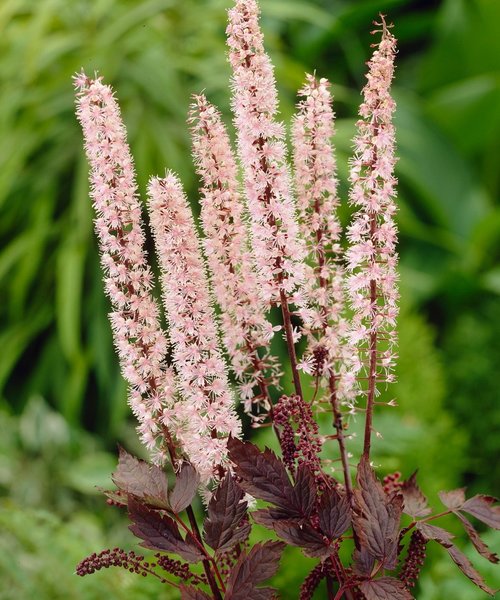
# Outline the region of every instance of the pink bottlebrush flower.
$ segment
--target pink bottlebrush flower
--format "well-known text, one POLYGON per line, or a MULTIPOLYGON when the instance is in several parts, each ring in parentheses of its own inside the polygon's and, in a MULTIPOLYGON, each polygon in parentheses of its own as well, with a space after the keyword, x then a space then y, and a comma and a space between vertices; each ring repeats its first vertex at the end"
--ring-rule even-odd
POLYGON ((330 83, 325 79, 318 80, 312 75, 307 75, 307 82, 298 94, 304 98, 298 105, 298 112, 293 121, 293 139, 295 182, 299 220, 302 236, 306 241, 310 262, 316 266, 314 276, 306 279, 304 286, 307 308, 303 317, 304 325, 303 330, 308 338, 307 354, 303 362, 309 369, 312 360, 315 375, 325 375, 330 384, 336 386, 346 396, 348 391, 342 376, 345 370, 343 335, 345 335, 346 323, 343 315, 345 300, 343 285, 344 270, 339 261, 342 254, 340 243, 341 227, 336 213, 339 205, 337 192, 336 163, 331 139, 334 134, 334 114, 332 110, 332 99, 329 89, 330 83), (330 380, 331 375, 336 378, 335 382, 330 380))
POLYGON ((231 149, 229 138, 219 112, 204 96, 195 96, 195 101, 191 108, 190 119, 193 141, 193 152, 198 173, 202 179, 201 198, 201 218, 205 235, 204 245, 216 299, 221 308, 221 322, 224 340, 236 376, 240 384, 239 388, 247 413, 261 419, 259 407, 266 411, 270 409, 268 385, 279 385, 279 366, 269 352, 271 338, 274 332, 266 317, 267 305, 258 294, 258 285, 247 240, 247 226, 244 216, 244 206, 238 187, 237 168, 231 149), (256 396, 255 388, 260 388, 256 396))
POLYGON ((160 462, 165 448, 156 448, 157 442, 162 441, 164 430, 161 421, 162 410, 172 406, 175 394, 174 373, 166 363, 167 339, 160 326, 158 306, 151 293, 153 276, 147 264, 140 204, 138 199, 133 164, 119 107, 114 97, 111 87, 102 83, 102 78, 90 79, 83 72, 75 76, 75 86, 77 90, 77 116, 83 130, 86 152, 90 165, 91 196, 96 213, 95 226, 98 238, 106 290, 112 305, 110 316, 115 345, 119 355, 122 372, 130 387, 129 403, 140 424, 138 428, 143 443, 151 450, 156 449, 156 459, 160 462))
POLYGON ((252 243, 259 282, 259 291, 266 302, 280 304, 283 292, 289 298, 295 294, 306 277, 305 248, 299 236, 298 226, 295 216, 295 209, 290 190, 290 180, 286 162, 285 130, 282 123, 275 122, 277 110, 277 95, 272 64, 263 47, 263 37, 258 24, 258 7, 255 0, 236 0, 235 5, 229 12, 229 23, 227 29, 230 61, 233 69, 233 108, 238 136, 238 148, 244 171, 245 186, 251 222, 252 243))
POLYGON ((148 191, 151 220, 161 272, 164 304, 170 328, 170 335, 173 347, 173 357, 182 399, 176 404, 174 418, 169 414, 165 415, 166 424, 172 429, 185 451, 205 482, 214 476, 216 468, 226 460, 226 437, 240 435, 240 423, 234 410, 234 404, 227 376, 225 363, 218 347, 217 325, 211 301, 207 278, 192 214, 180 182, 174 174, 168 172, 164 179, 152 178, 149 184, 148 191))
POLYGON ((368 393, 373 401, 376 382, 391 382, 394 378, 392 372, 396 358, 394 347, 396 342, 395 321, 398 312, 397 265, 398 258, 395 249, 397 238, 397 229, 394 220, 396 205, 394 201, 396 180, 393 173, 396 160, 394 155, 395 141, 392 119, 395 103, 390 94, 390 87, 394 72, 396 40, 382 21, 382 38, 369 63, 368 82, 363 91, 364 99, 359 112, 361 118, 357 123, 358 132, 354 140, 355 153, 350 166, 350 203, 358 209, 348 230, 348 238, 351 244, 347 254, 348 269, 347 290, 354 313, 349 339, 359 351, 358 369, 364 364, 368 377, 368 393))

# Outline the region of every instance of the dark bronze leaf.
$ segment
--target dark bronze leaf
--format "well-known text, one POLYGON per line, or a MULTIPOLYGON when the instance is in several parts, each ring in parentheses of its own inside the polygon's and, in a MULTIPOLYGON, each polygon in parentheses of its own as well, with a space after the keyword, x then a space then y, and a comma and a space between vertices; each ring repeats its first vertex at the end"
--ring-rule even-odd
POLYGON ((129 516, 132 522, 129 528, 135 536, 143 540, 142 546, 150 549, 168 552, 176 553, 188 562, 197 562, 203 559, 204 555, 193 537, 189 533, 184 540, 181 535, 178 527, 174 520, 167 516, 161 514, 157 511, 151 510, 132 496, 129 496, 128 508, 129 512, 129 516))
POLYGON ((242 553, 231 571, 227 585, 225 600, 271 600, 275 593, 273 589, 269 588, 257 588, 258 585, 273 576, 276 572, 278 567, 282 552, 285 546, 282 542, 267 542, 263 544, 259 543, 254 546, 248 554, 242 553))
POLYGON ((318 512, 320 528, 323 534, 331 540, 337 539, 351 526, 351 514, 350 505, 346 495, 341 495, 333 488, 328 488, 322 495, 319 503, 318 512))
POLYGON ((422 534, 427 540, 432 540, 436 541, 442 545, 447 548, 454 544, 453 543, 454 535, 442 528, 437 526, 431 525, 427 523, 421 522, 416 523, 416 527, 422 534))
POLYGON ((487 525, 495 529, 500 529, 500 505, 496 504, 500 501, 496 498, 491 496, 479 494, 469 499, 462 505, 461 509, 473 516, 487 525))
POLYGON ((486 544, 480 537, 478 533, 470 522, 459 512, 455 512, 456 516, 459 518, 462 523, 465 530, 478 553, 494 564, 498 563, 500 559, 497 554, 491 551, 486 544))
POLYGON ((183 462, 178 473, 176 475, 176 480, 175 485, 171 493, 169 498, 172 511, 176 513, 180 512, 190 505, 196 493, 200 480, 199 475, 193 466, 188 462, 183 462))
POLYGON ((418 485, 416 480, 417 470, 403 483, 401 490, 404 500, 403 512, 404 512, 414 518, 426 516, 431 513, 431 509, 428 506, 427 499, 418 485))
POLYGON ((367 461, 363 457, 358 467, 357 479, 358 488, 354 490, 354 508, 353 525, 361 545, 366 547, 373 557, 380 561, 386 569, 392 570, 397 566, 399 526, 402 511, 403 499, 402 495, 395 495, 388 497, 385 493, 373 470, 367 461))
POLYGON ((362 582, 359 586, 366 599, 367 600, 411 600, 414 598, 401 581, 392 577, 381 577, 381 578, 373 580, 362 582))
POLYGON ((300 547, 307 556, 314 557, 324 557, 329 555, 329 543, 327 539, 317 531, 307 522, 302 519, 274 519, 272 509, 265 510, 254 511, 252 515, 255 521, 260 524, 275 531, 277 535, 290 545, 300 547))
POLYGON ((168 499, 168 482, 164 471, 156 465, 152 465, 129 454, 121 446, 119 449, 119 461, 117 469, 112 475, 112 479, 115 484, 121 491, 135 496, 144 500, 148 504, 160 508, 168 509, 170 506, 168 499))
POLYGON ((469 560, 452 542, 454 536, 442 528, 424 523, 417 523, 416 528, 423 534, 426 539, 436 541, 442 545, 448 552, 452 559, 466 576, 474 583, 484 591, 491 595, 494 595, 494 591, 486 585, 480 574, 478 573, 469 560))
POLYGON ((451 547, 447 548, 448 552, 453 560, 464 574, 476 585, 481 589, 492 596, 495 595, 495 591, 493 590, 486 584, 481 576, 473 566, 465 554, 462 553, 456 546, 452 545, 451 547))
POLYGON ((447 491, 442 491, 438 494, 441 501, 445 506, 451 510, 456 510, 462 507, 465 501, 465 488, 459 488, 454 490, 446 492, 447 491))
POLYGON ((315 478, 309 467, 304 464, 300 464, 297 471, 296 482, 294 488, 295 494, 301 513, 305 516, 310 516, 315 504, 317 496, 317 487, 315 478))
POLYGON ((111 500, 113 504, 123 506, 127 506, 128 500, 128 493, 124 492, 120 490, 107 490, 101 487, 97 486, 97 489, 103 493, 109 500, 111 500))
POLYGON ((213 550, 227 550, 247 538, 250 528, 250 523, 241 523, 247 512, 247 502, 243 500, 244 492, 236 482, 232 474, 228 472, 220 484, 211 499, 208 506, 208 517, 205 523, 205 529, 204 536, 207 543, 213 550))
POLYGON ((370 576, 372 572, 375 565, 375 560, 373 556, 369 553, 365 546, 360 549, 355 549, 353 555, 353 569, 356 574, 364 576, 370 576))
POLYGON ((181 585, 180 584, 181 600, 212 600, 211 596, 199 589, 193 586, 181 585))
POLYGON ((228 441, 229 458, 235 464, 235 472, 241 479, 241 485, 245 491, 256 498, 269 502, 289 511, 291 517, 297 517, 301 515, 294 489, 284 465, 271 450, 267 449, 262 453, 255 445, 248 442, 242 442, 234 437, 228 441))

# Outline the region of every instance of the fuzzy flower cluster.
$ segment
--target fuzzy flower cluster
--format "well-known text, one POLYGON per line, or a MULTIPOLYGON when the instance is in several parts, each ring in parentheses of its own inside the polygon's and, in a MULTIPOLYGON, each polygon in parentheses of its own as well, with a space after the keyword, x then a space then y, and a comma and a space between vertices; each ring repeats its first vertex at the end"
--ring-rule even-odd
POLYGON ((350 203, 358 209, 346 233, 350 244, 347 253, 348 270, 347 289, 354 317, 348 339, 359 352, 354 371, 365 370, 368 376, 369 384, 373 387, 376 381, 394 381, 393 369, 396 356, 394 350, 396 339, 395 325, 398 309, 397 273, 396 269, 398 257, 396 252, 397 232, 394 217, 396 211, 395 196, 394 158, 395 135, 392 120, 395 104, 390 94, 390 87, 394 72, 396 41, 383 22, 382 38, 369 63, 368 82, 363 91, 364 99, 359 112, 361 118, 357 123, 358 132, 354 140, 355 154, 350 167, 350 203))
POLYGON ((90 80, 83 73, 74 77, 77 91, 77 115, 84 133, 86 153, 91 167, 91 194, 96 212, 95 228, 99 241, 101 262, 105 275, 105 285, 112 307, 110 318, 114 334, 114 341, 120 360, 122 372, 130 387, 130 405, 140 424, 138 429, 143 443, 150 449, 154 449, 158 437, 162 435, 160 420, 162 412, 173 405, 175 391, 173 370, 165 364, 167 341, 159 321, 159 308, 151 293, 153 278, 144 249, 144 235, 133 165, 119 108, 110 87, 103 84, 100 79, 90 80))
POLYGON ((229 11, 229 23, 227 29, 230 62, 233 70, 233 108, 238 138, 238 148, 244 171, 245 188, 252 227, 252 242, 259 283, 259 291, 266 302, 278 304, 283 301, 283 296, 292 297, 299 306, 304 303, 300 293, 300 287, 306 276, 305 247, 299 235, 299 229, 295 214, 295 207, 290 188, 290 179, 285 159, 286 154, 285 131, 283 124, 276 121, 277 105, 277 91, 271 62, 263 47, 263 37, 258 24, 259 9, 255 0, 236 0, 234 8, 229 11))
POLYGON ((203 241, 215 296, 221 309, 221 327, 226 348, 235 374, 239 383, 239 391, 247 413, 258 419, 270 409, 269 385, 278 386, 280 374, 276 359, 269 353, 269 346, 275 330, 266 318, 267 305, 258 294, 258 283, 248 242, 245 208, 239 189, 238 172, 228 135, 218 110, 201 95, 196 97, 191 109, 189 121, 191 125, 194 155, 197 171, 202 181, 200 192, 201 219, 205 236, 203 241), (260 407, 265 411, 259 415, 260 407))
POLYGON ((174 464, 182 452, 198 470, 204 483, 221 474, 227 461, 227 438, 241 433, 219 335, 218 327, 238 386, 238 396, 257 426, 269 418, 279 436, 280 428, 287 462, 305 462, 319 475, 321 443, 310 406, 302 391, 300 370, 314 375, 318 399, 332 410, 348 494, 351 486, 341 406, 355 410, 358 393, 366 394, 365 456, 369 456, 371 419, 378 383, 393 381, 395 326, 398 299, 395 208, 393 101, 389 92, 394 68, 395 40, 383 21, 381 40, 370 61, 350 173, 350 203, 357 209, 346 233, 350 246, 344 255, 339 224, 336 166, 333 147, 334 117, 328 81, 308 75, 293 123, 294 164, 296 201, 292 195, 283 124, 277 122, 277 97, 272 65, 264 50, 256 0, 235 0, 227 30, 230 62, 233 70, 233 106, 240 166, 237 161, 219 111, 202 95, 195 96, 189 117, 195 163, 200 180, 202 242, 198 236, 191 209, 179 179, 172 173, 151 180, 148 190, 151 221, 159 263, 165 313, 171 343, 172 367, 166 363, 167 339, 160 326, 159 307, 152 296, 153 276, 147 265, 139 202, 130 153, 117 104, 109 87, 82 74, 76 77, 78 117, 82 125, 91 172, 92 193, 106 289, 112 304, 111 322, 123 372, 130 386, 130 404, 138 420, 142 440, 160 463, 167 449, 174 464), (272 388, 279 389, 282 372, 270 349, 274 332, 283 328, 295 393, 273 405, 272 388), (274 326, 267 319, 272 306, 281 306, 282 325, 274 326), (294 345, 303 334, 307 343, 299 362, 294 345), (243 176, 243 195, 239 182, 239 166, 243 176), (214 297, 220 310, 220 319, 216 316, 214 297))
POLYGON ((323 78, 318 80, 312 75, 307 75, 306 83, 298 94, 303 98, 298 105, 298 112, 293 121, 294 172, 297 197, 298 217, 302 236, 307 245, 309 262, 315 265, 314 276, 308 277, 304 283, 304 290, 307 303, 306 315, 300 311, 304 324, 303 330, 308 340, 307 352, 301 363, 303 370, 318 375, 335 376, 338 395, 348 397, 352 384, 343 359, 345 348, 343 342, 347 329, 347 324, 344 314, 345 302, 344 271, 340 261, 343 253, 340 243, 341 226, 336 213, 340 202, 337 192, 336 162, 332 140, 334 133, 334 116, 329 82, 323 78))
POLYGON ((164 305, 170 328, 170 335, 180 394, 180 399, 172 410, 163 412, 163 422, 172 430, 203 479, 208 480, 213 473, 213 466, 225 463, 227 435, 240 436, 240 423, 234 411, 234 401, 228 381, 225 363, 219 349, 216 321, 210 297, 208 282, 190 207, 179 180, 170 172, 163 179, 152 178, 148 190, 151 220, 161 272, 164 305))

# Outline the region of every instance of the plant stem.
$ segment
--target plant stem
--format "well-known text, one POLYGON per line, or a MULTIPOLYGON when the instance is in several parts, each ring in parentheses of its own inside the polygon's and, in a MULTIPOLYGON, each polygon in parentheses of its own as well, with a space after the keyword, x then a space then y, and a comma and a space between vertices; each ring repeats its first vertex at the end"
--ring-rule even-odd
POLYGON ((352 484, 345 440, 343 426, 342 415, 338 403, 338 399, 335 387, 335 375, 330 375, 329 380, 330 398, 333 414, 333 425, 336 430, 336 436, 339 446, 342 465, 347 496, 351 504, 352 502, 352 484))
MULTIPOLYGON (((222 596, 213 575, 209 559, 203 559, 203 565, 208 583, 213 594, 215 600, 222 600, 222 596)), ((194 535, 198 542, 203 545, 201 536, 192 507, 190 505, 186 510, 194 535)), ((214 568, 222 588, 223 592, 225 592, 225 588, 217 568, 214 563, 214 568)))
POLYGON ((328 595, 329 600, 333 600, 334 598, 333 585, 331 576, 327 575, 326 578, 327 593, 328 595))
POLYGON ((291 322, 291 316, 288 304, 288 299, 283 289, 280 289, 280 300, 285 330, 288 353, 291 367, 293 380, 296 394, 303 400, 303 396, 297 364, 297 360, 293 336, 293 330, 291 322))
POLYGON ((334 598, 334 600, 340 600, 342 597, 345 590, 346 589, 342 586, 341 586, 338 591, 334 598))
MULTIPOLYGON (((373 415, 374 404, 376 388, 377 350, 377 330, 372 330, 370 334, 369 351, 369 365, 368 388, 365 422, 363 456, 368 463, 369 461, 370 452, 371 446, 371 439, 373 415)), ((372 314, 372 329, 374 326, 375 316, 373 316, 377 303, 377 285, 375 280, 370 280, 370 299, 372 314)), ((377 226, 376 215, 372 214, 370 221, 370 233, 373 240, 377 230, 377 226)))

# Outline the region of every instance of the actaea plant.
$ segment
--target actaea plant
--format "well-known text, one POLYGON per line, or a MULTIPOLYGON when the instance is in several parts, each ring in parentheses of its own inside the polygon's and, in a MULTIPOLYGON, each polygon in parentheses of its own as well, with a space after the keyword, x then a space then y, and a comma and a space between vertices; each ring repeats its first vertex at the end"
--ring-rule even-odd
POLYGON ((500 508, 492 496, 479 495, 466 499, 463 488, 439 495, 446 510, 434 514, 413 475, 402 481, 398 473, 379 482, 369 459, 378 386, 392 383, 396 355, 397 283, 394 103, 390 93, 397 43, 382 15, 374 33, 379 39, 370 58, 350 167, 349 201, 355 212, 346 232, 347 250, 343 249, 334 148, 334 115, 328 81, 307 75, 292 125, 293 170, 287 161, 285 128, 277 119, 277 94, 271 62, 264 50, 256 0, 235 0, 227 29, 237 147, 235 154, 219 111, 202 95, 194 97, 189 116, 196 169, 200 179, 201 240, 179 178, 172 172, 149 181, 148 208, 157 254, 167 332, 162 330, 160 308, 152 292, 154 277, 145 252, 145 235, 132 160, 119 108, 110 87, 81 73, 76 76, 77 108, 91 170, 91 193, 114 339, 141 439, 151 453, 151 465, 121 450, 113 480, 118 489, 106 492, 109 503, 125 508, 142 546, 155 552, 153 559, 117 548, 89 556, 77 566, 80 576, 111 566, 119 566, 179 588, 182 600, 261 600, 279 597, 275 589, 260 586, 276 573, 285 545, 295 546, 318 561, 300 588, 300 600, 311 599, 321 584, 328 599, 411 599, 429 541, 440 543, 464 574, 489 595, 494 593, 453 541, 453 535, 431 522, 452 512, 459 519, 477 551, 494 564, 499 560, 478 535, 468 516, 499 529, 500 508), (243 440, 236 407, 240 404, 255 427, 272 425, 281 449, 281 456, 243 440), (364 442, 353 482, 347 446, 346 418, 355 413, 364 421, 364 442), (337 445, 342 478, 334 477, 321 455, 324 443, 337 445), (289 364, 283 366, 271 352, 271 339, 280 331, 286 342, 289 364), (255 523, 273 532, 270 541, 250 545, 249 533, 255 523), (317 412, 331 411, 332 435, 320 436, 317 412), (191 505, 198 491, 207 507, 201 526, 191 505), (284 371, 290 374, 295 392, 279 396, 284 371), (313 377, 315 394, 304 397, 303 372, 313 377), (282 325, 272 325, 268 316, 272 308, 281 309, 282 325), (297 356, 297 342, 303 337, 307 347, 297 356), (169 485, 167 466, 176 481, 169 485), (349 560, 343 550, 352 547, 349 560))

